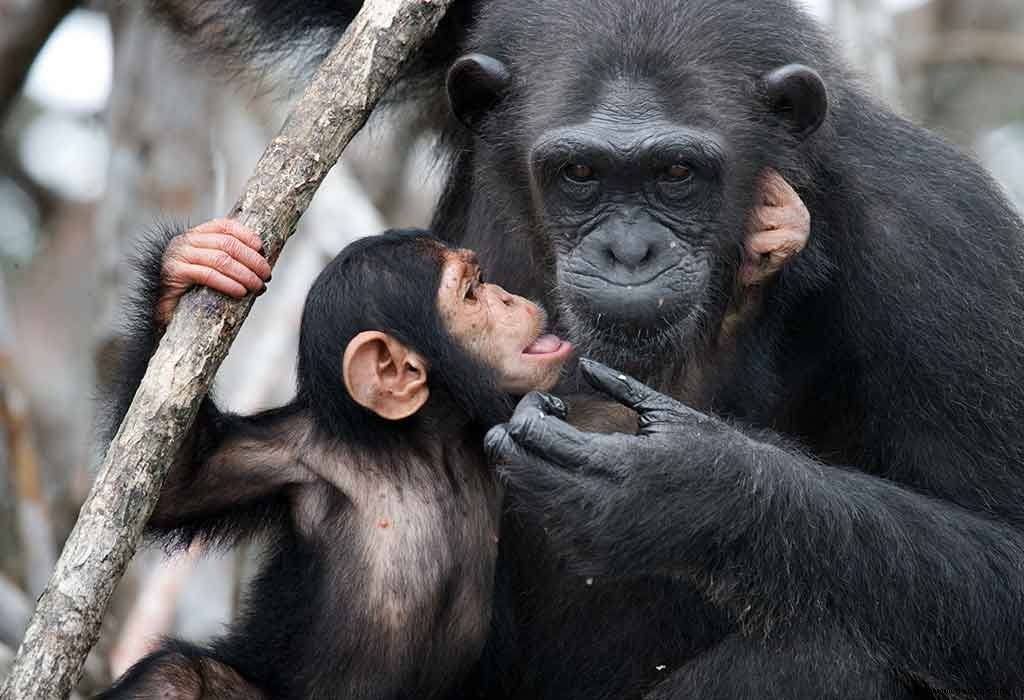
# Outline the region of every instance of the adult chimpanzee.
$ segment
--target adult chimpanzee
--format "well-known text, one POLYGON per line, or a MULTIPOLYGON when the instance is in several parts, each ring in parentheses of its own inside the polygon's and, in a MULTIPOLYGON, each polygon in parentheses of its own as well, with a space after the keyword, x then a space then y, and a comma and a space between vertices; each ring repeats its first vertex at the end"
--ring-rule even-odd
MULTIPOLYGON (((444 70, 454 116, 444 126, 452 157, 448 185, 433 225, 444 237, 472 246, 505 287, 543 298, 580 351, 625 370, 690 407, 596 370, 598 384, 645 408, 641 434, 603 437, 572 432, 532 397, 509 427, 492 435, 495 452, 523 459, 507 468, 519 514, 504 525, 499 585, 509 602, 498 606, 484 686, 494 695, 559 698, 630 697, 899 697, 931 688, 1024 689, 1024 426, 1024 225, 986 174, 968 156, 878 104, 852 78, 819 28, 789 0, 462 0, 415 74, 429 95, 441 95, 444 70), (758 317, 739 332, 733 369, 707 379, 691 374, 721 316, 740 258, 737 224, 751 207, 756 176, 769 165, 795 184, 811 212, 813 231, 804 254, 767 287, 758 317)), ((284 51, 346 25, 358 2, 171 1, 184 24, 238 29, 233 47, 253 46, 252 38, 284 51)))
MULTIPOLYGON (((389 233, 351 245, 323 272, 308 296, 301 329, 298 398, 286 407, 248 417, 225 415, 208 398, 167 480, 148 528, 151 534, 184 546, 197 538, 224 543, 269 530, 273 544, 271 558, 253 589, 248 611, 228 634, 207 650, 174 640, 133 667, 104 698, 169 698, 463 697, 459 683, 478 658, 488 626, 497 539, 498 494, 483 464, 483 430, 511 416, 510 395, 554 386, 572 346, 543 331, 544 314, 533 304, 484 282, 472 252, 451 250, 424 232, 389 233), (317 643, 323 634, 334 639, 329 646, 317 643), (276 612, 271 625, 260 612, 276 612)), ((158 237, 140 258, 141 290, 129 306, 130 332, 122 347, 120 381, 113 389, 112 423, 123 416, 159 335, 186 289, 201 283, 231 296, 262 292, 270 271, 255 234, 231 220, 214 220, 180 235, 158 237)), ((810 223, 800 197, 773 172, 765 180, 746 241, 747 261, 718 338, 720 352, 706 363, 706 372, 727 368, 737 332, 760 307, 760 287, 806 244, 810 223)), ((619 412, 635 429, 636 413, 619 412)), ((576 410, 585 414, 594 404, 583 401, 576 410)), ((564 415, 559 400, 544 400, 564 415)), ((599 412, 607 426, 608 409, 599 412)))
MULTIPOLYGON (((553 387, 572 346, 543 331, 546 316, 535 304, 480 280, 479 266, 470 252, 452 250, 424 232, 406 231, 364 239, 349 246, 324 270, 308 295, 301 326, 297 398, 287 406, 251 416, 221 414, 209 399, 170 472, 148 530, 183 545, 197 538, 223 542, 264 532, 270 540, 269 558, 251 588, 246 609, 225 636, 206 649, 179 642, 168 643, 131 669, 104 698, 217 699, 440 698, 451 692, 477 662, 489 629, 500 503, 493 473, 484 462, 483 430, 512 415, 508 394, 553 387)), ((230 292, 258 291, 270 269, 256 252, 260 239, 232 222, 212 222, 171 243, 178 255, 194 261, 177 280, 205 283, 230 292)), ((163 246, 157 245, 143 261, 143 289, 135 308, 140 322, 124 356, 139 370, 153 351, 159 319, 167 319, 185 285, 167 285, 160 293, 163 246)), ((120 385, 119 406, 128 404, 141 373, 127 370, 120 385)))

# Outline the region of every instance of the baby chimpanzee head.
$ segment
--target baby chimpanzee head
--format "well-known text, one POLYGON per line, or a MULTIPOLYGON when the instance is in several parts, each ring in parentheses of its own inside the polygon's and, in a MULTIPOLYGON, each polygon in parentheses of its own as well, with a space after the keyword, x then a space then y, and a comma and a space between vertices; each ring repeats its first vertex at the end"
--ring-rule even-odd
POLYGON ((354 442, 394 437, 399 429, 414 429, 414 417, 433 395, 442 397, 483 429, 507 419, 512 406, 509 395, 552 388, 572 347, 553 335, 544 335, 545 315, 534 303, 483 281, 473 253, 448 247, 424 230, 406 230, 362 239, 346 247, 322 272, 308 294, 301 325, 298 374, 299 400, 309 407, 319 428, 344 440, 354 442))

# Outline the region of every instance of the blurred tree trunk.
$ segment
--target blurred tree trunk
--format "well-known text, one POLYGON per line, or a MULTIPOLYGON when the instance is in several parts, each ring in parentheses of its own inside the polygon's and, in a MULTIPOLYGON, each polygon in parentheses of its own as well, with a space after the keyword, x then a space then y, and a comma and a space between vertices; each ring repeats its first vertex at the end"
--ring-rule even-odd
POLYGON ((101 368, 106 344, 111 341, 118 301, 131 281, 124 263, 139 235, 149 231, 160 221, 181 220, 215 211, 217 192, 211 148, 211 112, 214 88, 181 57, 181 50, 167 31, 154 24, 142 11, 141 3, 111 3, 111 19, 115 56, 114 87, 109 110, 111 152, 107 191, 97 216, 96 243, 104 263, 98 344, 101 368))
POLYGON ((906 37, 900 46, 901 70, 912 82, 907 99, 915 115, 930 127, 935 128, 962 145, 974 147, 980 135, 1024 117, 1024 4, 1018 0, 989 0, 969 3, 958 0, 933 0, 924 7, 901 18, 896 28, 898 35, 906 37))
MULTIPOLYGON (((7 431, 0 426, 0 572, 17 580, 21 579, 22 571, 17 513, 17 500, 13 475, 13 463, 10 457, 7 431)), ((11 346, 11 323, 6 301, 6 283, 0 269, 0 363, 4 362, 4 348, 11 346)), ((0 406, 6 405, 8 389, 2 366, 0 366, 0 406)))
POLYGON ((0 0, 0 122, 6 114, 9 108, 20 91, 33 61, 49 36, 63 18, 78 4, 77 0, 0 0))
POLYGON ((901 90, 892 50, 892 16, 882 0, 832 0, 832 20, 836 34, 848 59, 862 74, 874 92, 888 104, 897 107, 901 104, 901 90))
POLYGON ((3 540, 4 572, 21 582, 33 599, 42 591, 56 560, 56 547, 49 507, 43 493, 40 462, 26 395, 19 383, 15 364, 17 347, 14 338, 13 322, 7 309, 6 289, 0 276, 0 442, 4 449, 0 462, 4 467, 4 529, 3 540))

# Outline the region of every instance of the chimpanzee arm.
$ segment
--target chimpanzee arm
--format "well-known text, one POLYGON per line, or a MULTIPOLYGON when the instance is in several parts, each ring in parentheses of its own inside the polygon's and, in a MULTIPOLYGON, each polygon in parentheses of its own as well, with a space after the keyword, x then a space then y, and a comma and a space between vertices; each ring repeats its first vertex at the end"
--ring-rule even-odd
MULTIPOLYGON (((965 454, 959 484, 928 484, 932 496, 868 473, 823 465, 766 436, 754 437, 661 395, 600 365, 583 363, 593 382, 640 413, 639 435, 581 433, 561 420, 561 402, 541 395, 526 397, 511 422, 488 433, 487 444, 529 515, 541 520, 554 543, 585 573, 629 576, 651 572, 690 574, 711 599, 734 610, 744 629, 754 635, 785 634, 806 625, 837 624, 901 671, 948 687, 1017 688, 1024 686, 1024 626, 1024 535, 1019 528, 1024 505, 994 513, 991 503, 1023 503, 1022 476, 979 475, 965 454), (973 481, 1015 486, 1013 498, 972 486, 973 481)), ((912 462, 948 460, 958 453, 938 435, 931 435, 925 453, 903 457, 912 462)))
MULTIPOLYGON (((160 498, 148 526, 150 534, 173 543, 186 545, 196 538, 227 543, 250 534, 281 513, 286 486, 312 479, 293 455, 293 446, 301 442, 306 425, 305 418, 292 406, 248 417, 221 413, 210 397, 203 397, 196 419, 168 473, 160 498)), ((105 439, 109 442, 128 409, 164 328, 155 313, 164 282, 160 276, 166 247, 183 230, 166 227, 144 241, 133 264, 138 274, 137 285, 125 305, 127 321, 124 334, 116 346, 110 383, 105 392, 105 439)))
POLYGON ((167 476, 160 497, 147 526, 148 534, 171 544, 186 546, 196 539, 219 545, 230 545, 271 525, 286 513, 290 489, 316 479, 304 466, 296 447, 305 443, 308 427, 306 416, 292 405, 251 416, 219 413, 211 400, 205 399, 200 413, 167 476))

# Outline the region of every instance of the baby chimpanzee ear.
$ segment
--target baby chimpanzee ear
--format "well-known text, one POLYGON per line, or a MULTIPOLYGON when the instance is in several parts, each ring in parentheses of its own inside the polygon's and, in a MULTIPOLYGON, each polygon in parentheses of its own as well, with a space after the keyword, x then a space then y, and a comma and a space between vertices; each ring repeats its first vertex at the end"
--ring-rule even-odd
POLYGON ((414 415, 427 401, 429 394, 427 379, 427 364, 422 357, 388 334, 377 331, 364 331, 351 340, 346 349, 342 361, 342 375, 347 391, 353 400, 365 408, 388 420, 401 420, 414 415))

